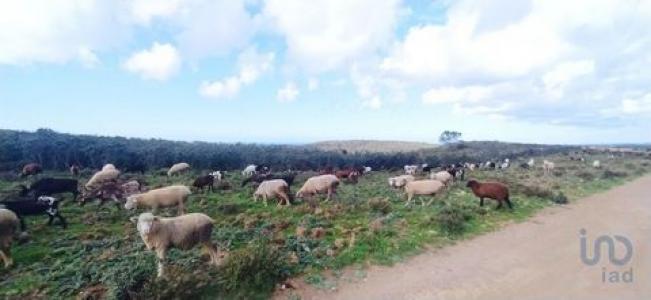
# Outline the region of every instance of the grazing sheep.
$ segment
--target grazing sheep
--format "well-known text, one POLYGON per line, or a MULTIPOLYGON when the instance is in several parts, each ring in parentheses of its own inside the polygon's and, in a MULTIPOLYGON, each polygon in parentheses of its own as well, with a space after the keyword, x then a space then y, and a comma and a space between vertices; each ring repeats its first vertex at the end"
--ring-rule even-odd
POLYGON ((396 188, 400 188, 405 186, 407 182, 415 181, 415 177, 412 175, 399 175, 401 176, 392 177, 388 179, 388 182, 391 187, 396 188))
POLYGON ((190 165, 188 163, 182 162, 183 163, 178 163, 173 165, 167 172, 168 177, 170 177, 177 174, 180 174, 189 170, 190 169, 190 165))
POLYGON ((92 189, 99 186, 104 183, 107 182, 112 181, 116 181, 120 174, 120 171, 116 169, 108 169, 106 170, 100 171, 95 173, 91 178, 85 185, 86 189, 92 189))
MULTIPOLYGON (((414 195, 432 195, 434 196, 440 192, 446 186, 443 182, 433 179, 435 180, 421 180, 408 182, 405 186, 405 192, 407 195, 407 201, 405 206, 409 206, 414 195)), ((429 206, 434 199, 432 198, 427 204, 429 206)), ((425 203, 421 199, 421 203, 424 207, 425 203)))
POLYGON ((120 210, 122 202, 121 199, 123 199, 125 194, 122 188, 115 182, 104 182, 99 187, 95 187, 91 190, 84 190, 81 197, 80 201, 80 205, 83 206, 88 202, 94 199, 99 199, 100 201, 98 208, 104 205, 105 202, 109 201, 113 201, 120 210))
POLYGON ((262 197, 264 201, 264 205, 267 206, 267 198, 279 198, 278 206, 285 205, 290 205, 289 192, 290 194, 288 183, 281 179, 274 179, 272 180, 263 181, 256 190, 253 195, 255 202, 260 197, 262 197))
POLYGON ((151 190, 145 193, 128 196, 124 208, 130 210, 140 207, 150 207, 155 214, 158 208, 178 206, 178 214, 180 215, 184 214, 184 205, 192 191, 186 186, 179 185, 170 186, 151 190))
POLYGON ((405 174, 408 175, 415 175, 418 168, 418 166, 416 165, 405 165, 404 168, 405 174))
POLYGON ((296 174, 295 172, 289 172, 287 173, 281 173, 277 174, 271 173, 264 174, 260 173, 257 173, 243 180, 241 186, 243 187, 250 182, 255 183, 260 183, 266 180, 281 179, 285 181, 290 187, 295 180, 296 174))
POLYGON ((200 244, 210 254, 210 263, 218 267, 226 255, 220 252, 211 241, 214 220, 204 214, 198 213, 193 213, 176 217, 167 218, 155 216, 151 213, 142 213, 136 218, 134 217, 130 220, 135 223, 138 231, 147 249, 155 252, 158 260, 158 268, 157 277, 165 276, 164 265, 167 251, 172 248, 176 248, 182 250, 188 250, 200 244))
POLYGON ((105 164, 102 168, 101 171, 112 170, 117 170, 115 166, 113 164, 107 163, 109 164, 105 164))
POLYGON ((42 172, 43 170, 40 164, 36 163, 29 163, 24 166, 21 173, 21 178, 28 176, 35 175, 36 175, 42 172))
POLYGON ((452 181, 454 177, 449 171, 441 171, 439 172, 430 174, 430 179, 433 180, 437 180, 441 182, 445 185, 449 185, 452 181))
POLYGON ((499 202, 497 209, 501 208, 505 201, 510 209, 513 209, 512 204, 509 198, 509 189, 505 184, 497 182, 480 182, 476 180, 469 180, 466 186, 470 188, 476 196, 480 198, 480 206, 483 206, 484 202, 484 198, 494 199, 499 202))
POLYGON ((544 160, 543 163, 543 170, 545 175, 547 175, 551 173, 555 167, 555 165, 553 162, 546 160, 544 160))
POLYGON ((242 172, 242 176, 250 177, 251 176, 255 174, 257 166, 252 164, 250 165, 248 165, 242 172))
POLYGON ((215 179, 213 175, 203 175, 195 179, 192 185, 198 189, 203 193, 206 186, 208 187, 208 191, 210 192, 214 192, 214 181, 215 179))
POLYGON ((363 174, 370 173, 372 171, 372 167, 366 166, 362 167, 364 168, 363 174))
POLYGON ((600 168, 601 166, 600 161, 598 160, 593 161, 593 164, 592 164, 594 168, 600 168))
POLYGON ((0 206, 4 206, 5 208, 14 212, 20 221, 21 231, 25 231, 26 227, 24 220, 24 216, 47 214, 49 218, 48 225, 52 224, 55 217, 59 219, 60 223, 64 229, 67 228, 67 224, 64 218, 59 214, 58 210, 59 200, 53 197, 47 196, 40 196, 36 199, 30 198, 19 199, 11 201, 0 201, 0 206))
POLYGON ((70 173, 73 177, 77 177, 79 175, 80 171, 80 169, 78 165, 74 164, 72 165, 70 165, 69 169, 70 173))
POLYGON ((210 176, 211 174, 214 178, 214 180, 218 181, 218 182, 223 180, 224 178, 225 172, 223 171, 214 171, 209 173, 210 176))
POLYGON ((131 180, 129 181, 124 183, 120 186, 125 196, 129 196, 138 193, 142 192, 144 187, 144 184, 138 180, 131 180))
POLYGON ((18 229, 19 224, 19 220, 15 213, 8 209, 0 208, 0 258, 3 260, 5 268, 9 268, 13 263, 13 260, 11 256, 11 247, 13 242, 13 238, 16 234, 18 229))
POLYGON ((297 193, 296 196, 298 198, 302 198, 307 196, 311 196, 322 193, 327 193, 326 201, 330 200, 333 194, 337 194, 336 193, 337 188, 340 183, 339 179, 335 175, 327 174, 312 177, 308 179, 297 193))
POLYGON ((29 188, 27 188, 21 185, 21 189, 20 196, 25 196, 33 192, 34 199, 44 195, 50 196, 54 194, 65 193, 70 193, 73 195, 73 199, 77 199, 79 192, 79 185, 77 179, 53 178, 43 178, 31 184, 29 188))
POLYGON ((527 165, 531 168, 533 168, 535 165, 535 160, 536 159, 532 158, 527 162, 527 165))

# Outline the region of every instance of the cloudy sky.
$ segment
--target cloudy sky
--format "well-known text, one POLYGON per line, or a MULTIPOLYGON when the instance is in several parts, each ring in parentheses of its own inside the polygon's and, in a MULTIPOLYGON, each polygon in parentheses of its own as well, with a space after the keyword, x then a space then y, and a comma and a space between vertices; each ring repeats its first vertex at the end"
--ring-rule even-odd
POLYGON ((0 0, 0 128, 33 130, 44 126, 61 132, 232 142, 297 143, 331 139, 385 139, 435 142, 441 131, 448 129, 462 131, 466 140, 495 140, 548 143, 592 143, 651 142, 651 1, 460 0, 454 1, 342 0, 239 0, 29 1, 0 0))

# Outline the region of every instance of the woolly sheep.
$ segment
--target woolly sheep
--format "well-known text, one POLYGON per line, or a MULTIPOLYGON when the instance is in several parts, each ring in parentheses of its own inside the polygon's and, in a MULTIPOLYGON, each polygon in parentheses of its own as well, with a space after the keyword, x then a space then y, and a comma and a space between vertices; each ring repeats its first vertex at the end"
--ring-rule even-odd
POLYGON ((484 202, 484 198, 494 199, 499 202, 497 209, 501 208, 504 202, 506 202, 509 208, 513 210, 512 204, 509 198, 509 189, 505 184, 497 182, 480 182, 476 180, 469 180, 466 186, 470 188, 476 196, 480 198, 480 206, 483 206, 484 202))
POLYGON ((372 171, 372 167, 366 166, 362 167, 364 168, 364 172, 362 173, 368 173, 372 171))
POLYGON ((36 163, 29 163, 24 166, 21 173, 21 178, 32 175, 36 175, 42 172, 43 170, 40 164, 36 163))
POLYGON ((418 168, 418 166, 416 165, 406 165, 404 166, 405 174, 410 175, 414 175, 416 172, 418 168))
POLYGON ((109 169, 97 172, 96 172, 86 184, 85 186, 87 189, 91 189, 109 181, 115 180, 119 177, 120 173, 121 172, 116 169, 109 169))
POLYGON ((412 175, 399 175, 401 176, 391 177, 388 180, 389 185, 394 188, 400 188, 405 186, 407 182, 415 181, 415 177, 412 175))
POLYGON ((547 175, 555 168, 555 164, 553 162, 546 160, 544 160, 543 163, 543 170, 545 175, 547 175))
POLYGON ((439 172, 438 172, 430 174, 430 179, 433 180, 437 180, 441 182, 445 185, 449 185, 452 182, 453 178, 452 174, 449 173, 451 172, 445 171, 441 171, 439 172))
POLYGON ((175 164, 168 170, 167 175, 170 177, 177 174, 188 171, 190 169, 190 165, 188 163, 182 162, 183 163, 179 163, 175 164))
POLYGON ((211 175, 212 175, 214 179, 214 180, 218 181, 218 182, 222 180, 224 175, 223 172, 224 171, 214 171, 208 174, 211 175))
POLYGON ((140 207, 150 207, 155 214, 157 209, 164 207, 178 206, 178 214, 180 215, 184 214, 184 205, 192 191, 187 186, 179 185, 170 186, 151 190, 145 193, 128 196, 124 207, 128 210, 134 209, 140 207))
POLYGON ((0 258, 3 260, 5 269, 8 268, 13 264, 13 260, 11 256, 11 246, 13 242, 13 237, 17 232, 19 224, 19 220, 15 213, 8 209, 0 208, 0 258))
POLYGON ((338 178, 335 175, 327 174, 312 177, 308 179, 297 193, 296 196, 298 198, 302 198, 308 196, 312 196, 316 194, 323 193, 327 193, 326 201, 330 200, 333 194, 336 194, 336 190, 340 182, 338 178))
POLYGON ((267 180, 262 182, 255 191, 253 196, 255 201, 257 202, 258 198, 262 197, 264 201, 264 205, 267 206, 267 198, 279 198, 280 200, 278 205, 290 205, 289 192, 289 185, 284 180, 280 179, 274 179, 272 180, 267 180))
POLYGON ((600 168, 601 166, 600 162, 599 160, 595 160, 594 162, 593 160, 593 167, 596 168, 600 168))
POLYGON ((256 173, 256 170, 257 166, 252 164, 250 165, 249 165, 242 171, 242 175, 245 176, 251 176, 256 173))
POLYGON ((101 171, 112 170, 117 170, 115 166, 114 165, 109 163, 110 164, 106 164, 102 167, 101 171))
POLYGON ((200 244, 210 254, 210 264, 219 266, 226 255, 220 252, 211 241, 214 220, 205 214, 197 213, 192 213, 176 217, 167 218, 156 216, 151 213, 142 213, 136 218, 134 217, 130 220, 137 225, 137 229, 147 249, 155 252, 158 260, 158 270, 157 277, 165 276, 164 263, 167 251, 172 248, 176 248, 182 250, 188 250, 200 244))
POLYGON ((534 158, 531 158, 527 163, 528 166, 532 168, 535 166, 535 162, 534 158))
MULTIPOLYGON (((432 195, 434 196, 440 192, 445 186, 443 182, 436 180, 431 179, 429 180, 421 180, 408 182, 405 186, 405 192, 407 195, 407 201, 405 206, 409 206, 414 195, 432 195)), ((434 199, 432 198, 427 204, 429 206, 434 199)), ((421 200, 421 203, 424 207, 424 201, 421 200)))

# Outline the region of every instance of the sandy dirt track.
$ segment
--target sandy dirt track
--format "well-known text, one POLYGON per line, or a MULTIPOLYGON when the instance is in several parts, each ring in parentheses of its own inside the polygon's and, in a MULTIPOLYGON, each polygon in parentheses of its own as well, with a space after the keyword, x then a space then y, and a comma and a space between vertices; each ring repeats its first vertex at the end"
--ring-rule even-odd
MULTIPOLYGON (((365 279, 354 282, 339 282, 336 291, 319 290, 313 287, 301 285, 294 293, 305 299, 570 299, 651 299, 651 176, 646 176, 617 188, 582 199, 570 205, 552 207, 544 210, 526 222, 509 225, 502 229, 443 249, 429 251, 392 267, 372 266, 368 271, 365 279), (601 261, 596 266, 586 266, 580 259, 580 229, 586 229, 588 249, 592 249, 593 241, 600 235, 625 235, 633 244, 633 255, 631 261, 622 268, 609 263, 606 247, 602 249, 601 261), (602 283, 602 270, 605 266, 608 272, 633 270, 633 283, 602 283)), ((616 256, 622 257, 626 251, 622 243, 616 243, 616 256)))

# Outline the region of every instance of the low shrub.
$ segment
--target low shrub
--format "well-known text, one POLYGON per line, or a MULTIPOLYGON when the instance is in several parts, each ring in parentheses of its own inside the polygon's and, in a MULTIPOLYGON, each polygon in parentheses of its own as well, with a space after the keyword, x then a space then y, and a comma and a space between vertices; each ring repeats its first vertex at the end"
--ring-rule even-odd
POLYGON ((607 179, 612 179, 614 178, 625 177, 629 175, 625 172, 621 171, 615 171, 607 169, 603 171, 602 178, 607 179))
POLYGON ((454 204, 450 205, 447 205, 442 208, 436 216, 435 220, 441 229, 445 232, 453 235, 460 234, 464 232, 466 228, 466 223, 474 217, 476 209, 474 206, 458 204, 454 204))
POLYGON ((587 181, 591 181, 595 179, 596 177, 596 175, 594 173, 586 171, 582 171, 577 173, 576 172, 576 176, 582 179, 587 181))
POLYGON ((540 185, 522 184, 516 184, 514 190, 517 192, 524 194, 525 196, 532 197, 549 198, 553 196, 553 191, 550 189, 540 185))
POLYGON ((222 267, 220 269, 218 276, 220 284, 226 291, 265 291, 269 292, 274 289, 275 284, 288 277, 289 273, 288 257, 276 248, 271 246, 267 240, 263 239, 258 239, 251 242, 244 248, 232 251, 222 267))
POLYGON ((557 204, 566 204, 569 202, 567 196, 564 195, 564 193, 560 192, 556 194, 551 198, 552 202, 556 203, 557 204))

